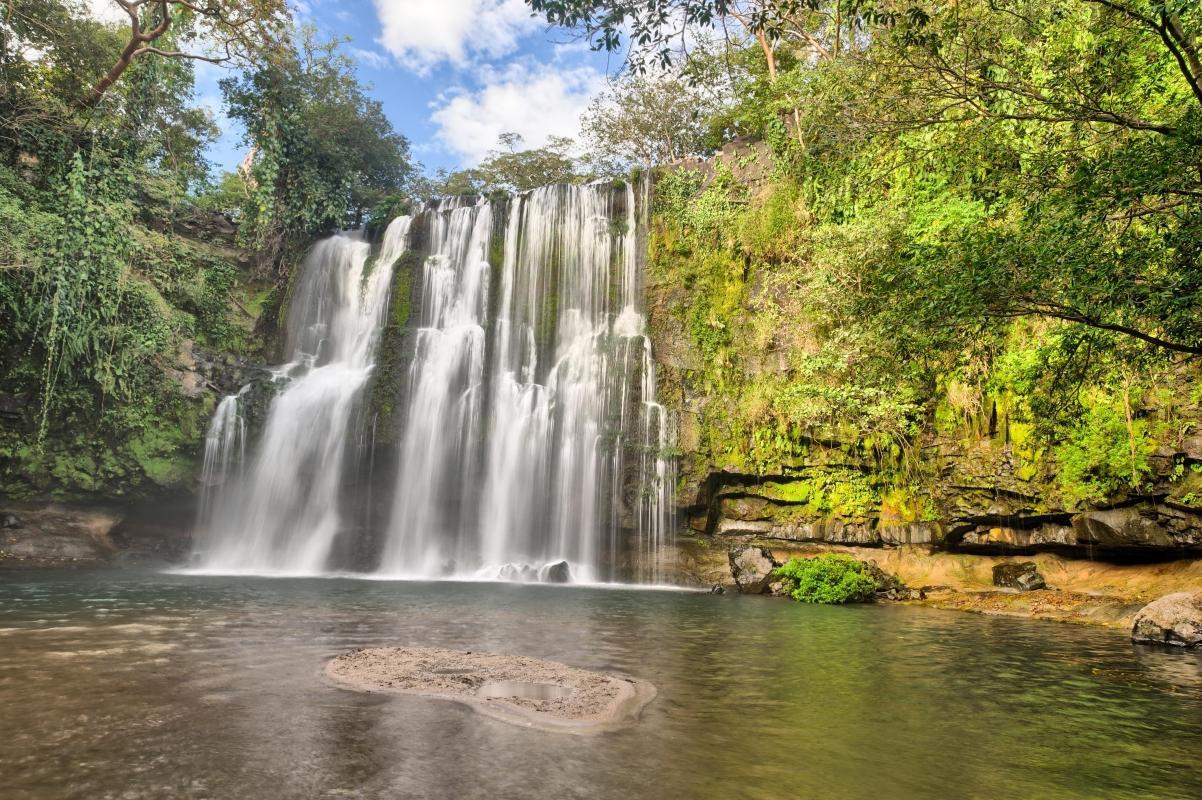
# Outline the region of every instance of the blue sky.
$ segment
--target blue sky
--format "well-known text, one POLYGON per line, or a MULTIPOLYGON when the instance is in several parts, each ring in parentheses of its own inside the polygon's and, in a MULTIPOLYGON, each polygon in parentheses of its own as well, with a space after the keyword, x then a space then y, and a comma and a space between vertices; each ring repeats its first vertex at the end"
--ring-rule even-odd
MULTIPOLYGON (((357 62, 359 77, 370 86, 395 128, 411 140, 414 157, 432 171, 439 167, 451 169, 476 164, 507 130, 519 132, 529 148, 542 145, 550 135, 576 136, 580 113, 617 69, 619 62, 603 53, 591 52, 585 44, 533 17, 522 0, 293 0, 294 14, 300 22, 314 24, 323 35, 352 38, 342 49, 357 62)), ((203 63, 197 69, 197 98, 217 113, 224 133, 208 154, 218 168, 232 168, 242 157, 241 132, 219 113, 221 102, 217 82, 229 72, 203 63)))

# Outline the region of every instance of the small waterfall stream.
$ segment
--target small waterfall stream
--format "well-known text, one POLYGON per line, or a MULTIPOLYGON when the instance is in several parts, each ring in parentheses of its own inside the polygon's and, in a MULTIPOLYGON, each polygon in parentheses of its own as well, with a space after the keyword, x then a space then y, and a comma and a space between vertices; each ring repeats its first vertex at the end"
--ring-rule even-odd
POLYGON ((374 351, 391 282, 393 264, 405 249, 409 218, 398 218, 389 226, 380 256, 369 271, 370 245, 357 233, 338 234, 317 243, 303 261, 290 304, 286 343, 291 360, 276 371, 276 380, 284 384, 272 401, 261 438, 238 481, 226 481, 203 513, 196 534, 198 562, 202 569, 221 572, 319 573, 326 569, 334 538, 340 532, 342 515, 339 501, 349 426, 373 364, 374 351))
MULTIPOLYGON (((398 401, 395 483, 377 520, 375 574, 383 577, 662 582, 671 550, 674 469, 672 420, 656 397, 654 363, 644 315, 639 214, 649 199, 633 187, 559 185, 508 198, 448 198, 430 206, 412 221, 423 262, 414 273, 413 312, 401 362, 408 370, 398 401)), ((340 234, 317 244, 302 266, 289 315, 288 338, 292 360, 278 371, 286 385, 273 401, 262 433, 241 479, 205 502, 197 536, 200 565, 214 571, 320 573, 329 569, 336 538, 352 526, 342 516, 344 504, 368 505, 369 490, 350 486, 346 439, 369 373, 395 264, 410 237, 410 220, 390 224, 374 269, 365 271, 370 247, 357 234, 340 234)), ((209 440, 221 441, 228 422, 218 414, 209 440)))

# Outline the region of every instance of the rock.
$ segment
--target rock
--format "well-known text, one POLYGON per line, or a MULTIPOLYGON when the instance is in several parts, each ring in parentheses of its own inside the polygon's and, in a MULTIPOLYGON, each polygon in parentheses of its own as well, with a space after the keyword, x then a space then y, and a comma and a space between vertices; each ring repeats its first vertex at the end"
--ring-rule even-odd
POLYGON ((1151 547, 1161 548, 1178 546, 1178 542, 1157 522, 1142 515, 1137 508, 1127 507, 1084 512, 1073 518, 1072 524, 1078 535, 1078 542, 1106 548, 1151 547))
POLYGON ((0 562, 9 561, 37 566, 63 566, 85 563, 104 563, 110 553, 90 538, 69 533, 49 533, 38 530, 26 530, 8 529, 0 538, 0 562))
POLYGON ((539 574, 537 569, 530 565, 524 563, 518 564, 508 563, 501 567, 498 574, 498 578, 502 580, 517 581, 527 581, 531 582, 539 580, 539 574))
POLYGON ((1202 647, 1202 591, 1171 593, 1154 601, 1138 611, 1134 620, 1132 638, 1134 642, 1164 644, 1182 647, 1202 647))
POLYGON ((725 594, 725 588, 719 584, 714 584, 710 589, 709 593, 715 595, 720 595, 725 594))
POLYGON ((893 600, 910 599, 910 590, 902 580, 895 575, 886 572, 873 560, 862 561, 864 570, 874 581, 876 585, 875 593, 878 598, 893 600))
POLYGON ((9 513, 5 513, 0 518, 0 528, 7 529, 16 529, 24 527, 22 522, 16 515, 9 513))
POLYGON ((1046 580, 1038 571, 1035 562, 1022 562, 1000 564, 993 567, 993 584, 1000 587, 1017 589, 1021 591, 1031 591, 1046 588, 1046 580))
POLYGON ((561 561, 546 566, 541 570, 540 578, 543 582, 554 583, 567 583, 571 581, 571 575, 569 563, 565 561, 561 561))
POLYGON ((767 590, 773 579, 773 572, 779 565, 766 548, 751 546, 730 551, 729 558, 731 574, 740 593, 761 594, 767 590))

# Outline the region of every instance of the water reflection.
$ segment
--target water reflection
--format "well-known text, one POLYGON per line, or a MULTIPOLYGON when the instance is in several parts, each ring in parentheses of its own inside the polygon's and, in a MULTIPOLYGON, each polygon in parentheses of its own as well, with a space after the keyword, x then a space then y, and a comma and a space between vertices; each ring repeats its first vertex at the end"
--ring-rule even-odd
POLYGON ((426 797, 430 798, 581 797, 909 797, 1170 798, 1202 796, 1202 656, 1133 647, 1119 634, 1069 626, 899 607, 819 608, 752 598, 499 584, 397 584, 340 580, 275 580, 115 574, 40 575, 25 573, 0 577, 0 761, 5 797, 426 797), (447 701, 349 692, 323 679, 324 661, 345 648, 414 645, 530 655, 587 668, 622 671, 652 681, 660 692, 635 728, 592 737, 570 737, 515 727, 447 701))

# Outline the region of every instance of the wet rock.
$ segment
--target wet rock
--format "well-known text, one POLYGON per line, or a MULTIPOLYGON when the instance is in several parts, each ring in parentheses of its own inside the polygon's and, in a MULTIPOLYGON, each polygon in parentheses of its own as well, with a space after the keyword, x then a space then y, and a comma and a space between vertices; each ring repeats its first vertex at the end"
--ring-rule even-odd
POLYGON ((550 583, 567 583, 571 581, 571 575, 569 563, 565 561, 561 561, 548 565, 543 568, 540 578, 542 581, 550 583))
POLYGON ((0 528, 5 529, 18 529, 24 527, 22 522, 16 515, 9 513, 0 514, 0 528))
POLYGON ((730 550, 729 559, 732 576, 740 593, 763 594, 773 581, 773 572, 779 565, 766 548, 751 546, 745 548, 730 550))
POLYGON ((539 580, 538 570, 528 564, 516 564, 510 563, 501 567, 498 573, 498 578, 502 580, 517 581, 527 581, 531 582, 539 580))
POLYGON ((709 593, 715 595, 720 595, 725 594, 725 588, 719 584, 714 584, 710 589, 709 593))
POLYGON ((1143 516, 1138 508, 1129 507, 1085 512, 1073 518, 1073 528, 1077 531, 1079 543, 1111 548, 1151 547, 1156 548, 1174 547, 1178 544, 1170 533, 1153 519, 1143 516))
POLYGON ((35 566, 54 566, 87 563, 104 563, 108 557, 108 551, 89 538, 66 533, 50 533, 37 530, 6 529, 4 534, 0 536, 0 562, 24 563, 35 566))
POLYGON ((1172 593, 1153 601, 1138 612, 1134 620, 1132 638, 1134 642, 1164 644, 1183 647, 1202 647, 1202 591, 1172 593))
POLYGON ((1017 589, 1021 591, 1030 591, 1047 588, 1044 576, 1038 572, 1036 564, 1032 562, 998 564, 993 567, 993 584, 999 587, 1017 589))

